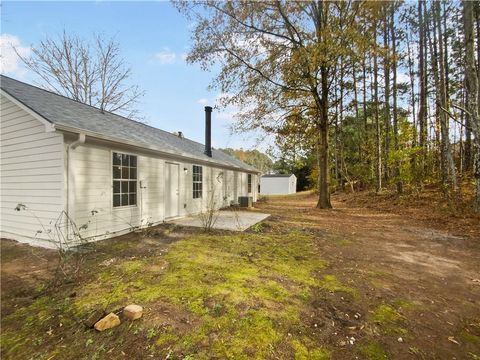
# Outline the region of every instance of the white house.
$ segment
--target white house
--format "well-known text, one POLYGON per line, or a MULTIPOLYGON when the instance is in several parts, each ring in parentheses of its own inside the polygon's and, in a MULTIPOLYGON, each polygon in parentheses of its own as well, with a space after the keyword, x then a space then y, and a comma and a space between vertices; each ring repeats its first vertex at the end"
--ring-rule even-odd
POLYGON ((260 177, 260 195, 283 195, 296 193, 296 189, 297 179, 294 174, 267 174, 260 177))
POLYGON ((210 136, 211 108, 206 106, 206 146, 188 139, 99 109, 1 75, 0 84, 0 129, 1 133, 0 156, 1 188, 0 237, 51 247, 52 242, 64 237, 73 241, 76 233, 86 240, 99 240, 131 231, 136 228, 161 223, 167 219, 199 213, 212 206, 223 207, 238 201, 238 196, 252 196, 255 202, 257 197, 258 170, 220 151, 211 148, 210 136))

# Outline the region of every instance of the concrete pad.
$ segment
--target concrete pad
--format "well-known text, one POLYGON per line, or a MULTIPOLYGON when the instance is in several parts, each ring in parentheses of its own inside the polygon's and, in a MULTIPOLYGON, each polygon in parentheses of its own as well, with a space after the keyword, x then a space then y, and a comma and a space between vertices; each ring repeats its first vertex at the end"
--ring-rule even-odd
MULTIPOLYGON (((235 231, 244 231, 259 222, 262 221, 270 216, 270 214, 242 211, 231 211, 225 210, 223 211, 219 211, 215 222, 212 228, 217 229, 235 231)), ((168 223, 172 223, 177 225, 184 226, 203 227, 201 220, 199 215, 194 215, 168 221, 168 223)))

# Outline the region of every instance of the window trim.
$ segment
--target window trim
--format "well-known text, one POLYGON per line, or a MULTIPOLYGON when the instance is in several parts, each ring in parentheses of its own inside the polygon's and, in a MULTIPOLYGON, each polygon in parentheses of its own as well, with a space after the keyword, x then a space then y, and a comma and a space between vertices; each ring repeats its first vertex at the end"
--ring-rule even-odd
POLYGON ((118 150, 110 149, 110 178, 111 190, 110 194, 111 198, 111 209, 116 210, 122 210, 134 208, 138 207, 139 195, 139 181, 138 177, 139 173, 138 174, 139 164, 139 158, 138 154, 122 151, 124 150, 118 150), (133 205, 126 205, 114 206, 114 193, 113 184, 114 180, 113 167, 114 166, 113 161, 113 156, 115 153, 123 155, 135 156, 137 164, 136 166, 137 174, 137 178, 135 179, 136 185, 135 193, 136 197, 136 203, 133 205))
POLYGON ((204 174, 202 165, 192 164, 192 199, 194 200, 203 199, 203 181, 204 177, 203 174, 204 174), (200 176, 201 174, 201 179, 200 181, 196 181, 194 180, 195 172, 195 167, 199 168, 201 169, 200 176), (196 184, 200 184, 200 190, 196 190, 194 189, 195 185, 196 184), (195 196, 196 192, 200 196, 195 196))
POLYGON ((249 173, 247 175, 247 193, 250 194, 252 193, 253 185, 253 175, 249 173))

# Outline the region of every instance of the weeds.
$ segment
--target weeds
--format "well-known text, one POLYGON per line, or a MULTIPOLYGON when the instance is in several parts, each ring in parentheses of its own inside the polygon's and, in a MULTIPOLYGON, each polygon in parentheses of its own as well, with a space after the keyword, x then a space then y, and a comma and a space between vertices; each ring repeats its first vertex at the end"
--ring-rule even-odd
MULTIPOLYGON (((76 280, 85 261, 85 248, 88 242, 79 232, 87 229, 90 221, 78 227, 65 210, 61 212, 54 222, 52 219, 46 227, 37 215, 24 204, 18 203, 14 211, 27 211, 32 217, 36 219, 41 227, 35 234, 35 240, 42 236, 42 240, 47 241, 51 246, 55 248, 57 255, 57 262, 53 279, 51 285, 53 287, 62 283, 76 280)), ((92 217, 96 215, 97 211, 91 211, 92 217)))
POLYGON ((215 191, 214 187, 209 193, 206 204, 206 209, 200 212, 198 216, 201 222, 203 230, 206 232, 210 232, 213 228, 218 218, 219 214, 219 207, 216 200, 215 191))

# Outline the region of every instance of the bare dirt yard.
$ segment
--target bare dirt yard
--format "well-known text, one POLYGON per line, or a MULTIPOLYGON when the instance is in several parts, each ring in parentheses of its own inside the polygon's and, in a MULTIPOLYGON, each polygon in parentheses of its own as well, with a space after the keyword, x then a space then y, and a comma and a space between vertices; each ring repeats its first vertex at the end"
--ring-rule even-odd
POLYGON ((333 195, 334 210, 315 210, 315 197, 310 194, 271 198, 257 204, 255 211, 271 213, 271 217, 245 233, 219 232, 205 234, 200 230, 163 225, 145 233, 136 233, 96 243, 83 250, 79 258, 82 264, 76 277, 51 285, 56 265, 56 253, 2 240, 1 245, 1 332, 2 359, 341 359, 480 359, 480 217, 463 214, 454 217, 428 199, 410 200, 364 193, 355 195, 333 195), (92 328, 92 323, 105 313, 117 312, 130 303, 142 305, 145 310, 142 319, 131 322, 125 320, 117 327, 100 333, 92 328))

